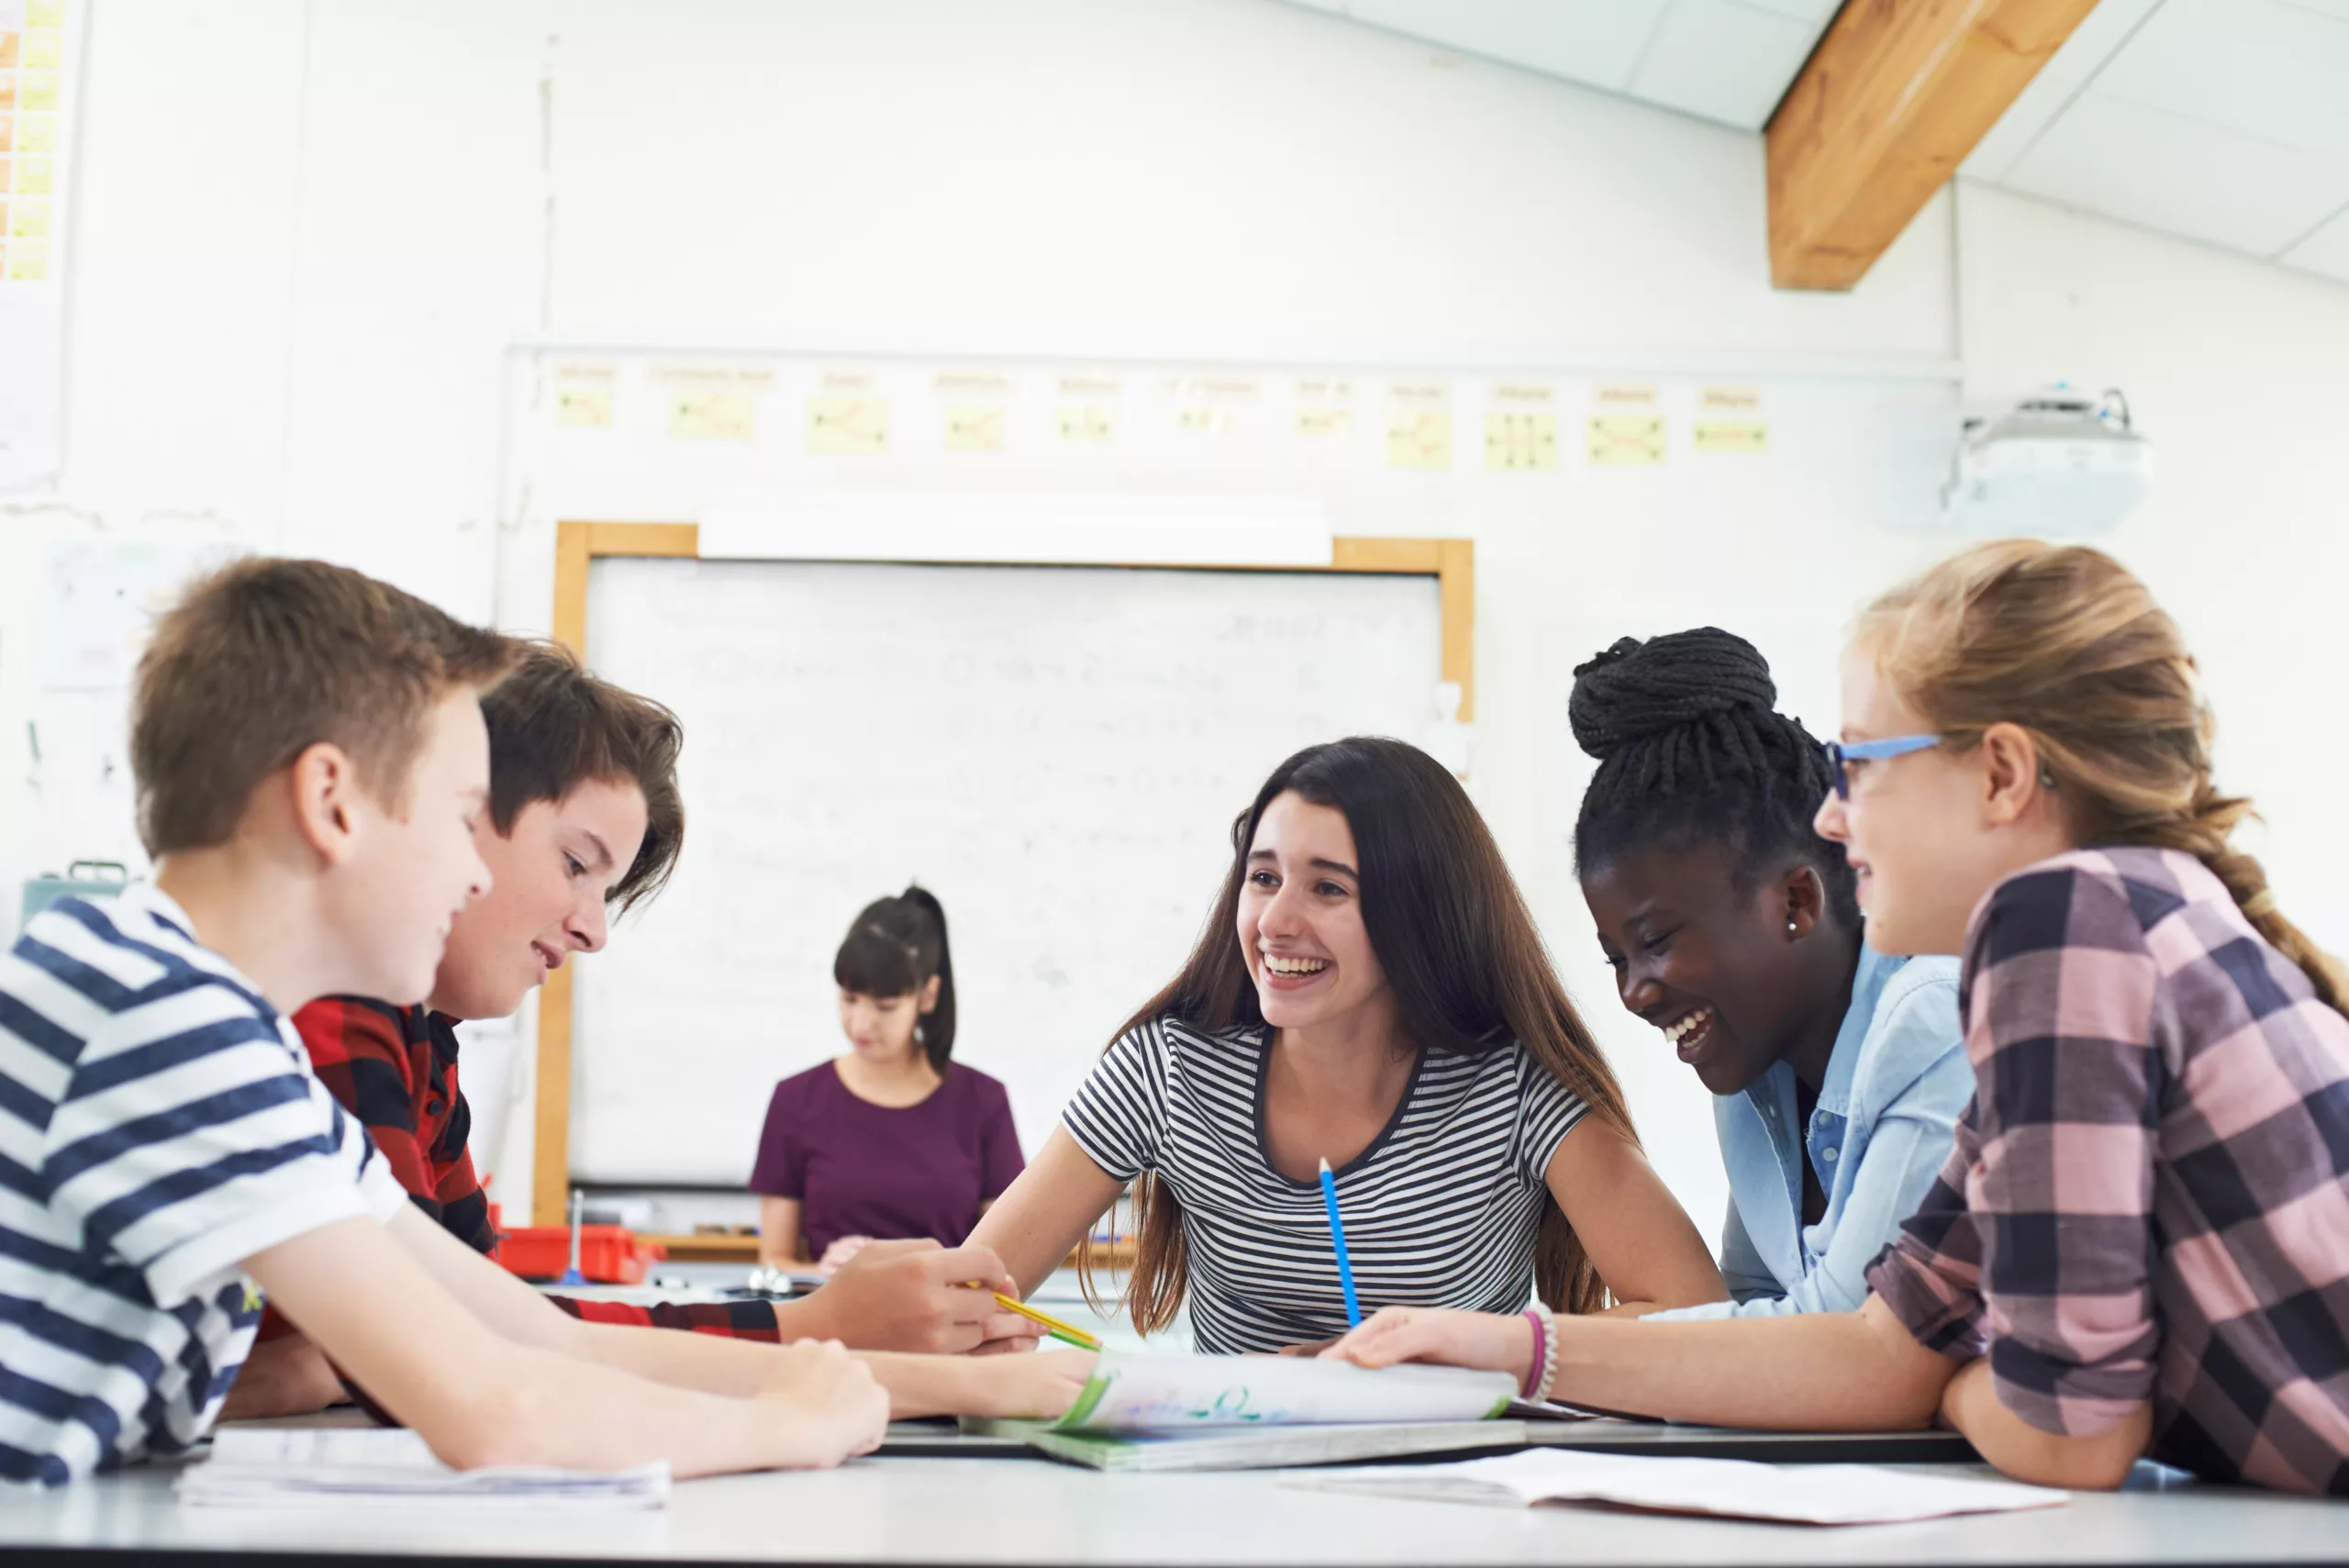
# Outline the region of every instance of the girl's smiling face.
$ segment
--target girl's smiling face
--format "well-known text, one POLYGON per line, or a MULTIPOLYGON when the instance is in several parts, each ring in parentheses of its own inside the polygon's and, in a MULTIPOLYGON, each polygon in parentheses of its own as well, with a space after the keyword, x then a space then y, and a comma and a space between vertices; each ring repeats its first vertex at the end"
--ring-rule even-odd
MULTIPOLYGON (((2012 725, 1998 725, 1973 748, 1943 745, 1892 759, 1846 762, 1849 799, 1830 793, 1814 823, 1820 837, 1842 845, 1854 873, 1871 945, 1888 954, 1956 954, 1963 951, 1972 911, 1982 897, 2010 872, 2070 847, 2047 792, 2034 787, 2038 754, 2012 725)), ((1929 733, 1933 726, 1905 702, 1866 653, 1854 649, 1842 663, 1843 740, 1846 743, 1929 733)))
POLYGON ((1742 1092, 1785 1054, 1820 1008, 1834 1000, 1832 978, 1805 960, 1799 944, 1820 929, 1824 892, 1815 870, 1801 864, 1774 877, 1741 878, 1741 855, 1731 844, 1701 843, 1683 848, 1656 847, 1625 852, 1586 871, 1581 883, 1624 1008, 1658 1029, 1709 1091, 1720 1096, 1742 1092))
POLYGON ((1348 1019, 1367 1006, 1392 1006, 1390 987, 1370 941, 1362 911, 1362 890, 1354 837, 1344 813, 1288 792, 1276 796, 1261 814, 1249 848, 1236 916, 1237 934, 1264 1017, 1276 1029, 1308 1029, 1348 1019))

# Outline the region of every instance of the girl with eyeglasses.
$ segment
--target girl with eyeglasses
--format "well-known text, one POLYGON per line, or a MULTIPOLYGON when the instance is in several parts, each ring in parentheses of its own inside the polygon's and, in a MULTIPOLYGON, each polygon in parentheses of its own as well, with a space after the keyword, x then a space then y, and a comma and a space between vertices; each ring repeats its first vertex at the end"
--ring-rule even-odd
POLYGON ((1873 1291, 1860 1311, 1735 1322, 1532 1321, 1424 1311, 1383 1313, 1330 1352, 1369 1365, 1419 1359, 1514 1368, 1563 1398, 1698 1422, 1765 1428, 1892 1429, 1945 1421, 2007 1473, 2054 1485, 2112 1487, 2145 1455, 2217 1480, 2349 1496, 2349 988, 2341 967, 2281 915, 2258 863, 2231 842, 2250 805, 2215 786, 2208 708, 2176 627, 2120 564, 2092 550, 2010 541, 1969 550, 1881 598, 1864 614, 1844 666, 1844 734, 1819 830, 1846 848, 1873 941, 1887 951, 1964 953, 1963 1007, 1976 1085, 1943 1173, 1867 1275, 1873 1291))
POLYGON ((1886 954, 1869 944, 1843 851, 1814 831, 1813 818, 1831 783, 1822 747, 1798 720, 1778 712, 1768 664, 1749 641, 1704 627, 1642 641, 1624 638, 1576 671, 1568 712, 1575 740, 1600 762, 1583 798, 1574 837, 1581 885, 1624 1008, 1651 1024, 1709 1091, 1731 1197, 1721 1240, 1721 1268, 1732 1299, 1659 1316, 1753 1317, 1857 1308, 1868 1292, 1864 1272, 1920 1201, 1948 1157, 1954 1123, 1974 1090, 1958 1020, 1955 960, 1886 954))

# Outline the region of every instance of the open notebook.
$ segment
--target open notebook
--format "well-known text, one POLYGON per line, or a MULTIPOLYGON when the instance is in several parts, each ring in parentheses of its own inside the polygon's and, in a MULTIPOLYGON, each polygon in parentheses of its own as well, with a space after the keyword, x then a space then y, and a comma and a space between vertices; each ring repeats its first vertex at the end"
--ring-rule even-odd
POLYGON ((1067 1414, 1055 1422, 969 1421, 964 1429, 1018 1438, 1051 1456, 1112 1471, 1273 1468, 1516 1446, 1527 1440, 1522 1422, 1502 1419, 1516 1393, 1515 1380, 1505 1373, 1410 1365, 1374 1372, 1345 1363, 1295 1358, 1145 1354, 1112 1351, 1100 1354, 1092 1375, 1067 1414))
POLYGON ((1390 1498, 1523 1506, 1554 1502, 1588 1502, 1659 1512, 1822 1525, 1900 1522, 1954 1515, 2050 1507, 2069 1502, 2069 1493, 1998 1480, 1947 1475, 1916 1468, 1842 1464, 1772 1465, 1740 1460, 1649 1457, 1546 1449, 1453 1463, 1326 1472, 1286 1478, 1286 1486, 1390 1498))
POLYGON ((575 1472, 536 1467, 495 1467, 460 1472, 440 1463, 416 1432, 402 1429, 231 1427, 216 1431, 209 1459, 184 1471, 176 1486, 184 1506, 284 1506, 306 1503, 345 1508, 399 1507, 421 1499, 475 1506, 637 1510, 665 1507, 670 1494, 670 1466, 660 1461, 613 1473, 575 1472))

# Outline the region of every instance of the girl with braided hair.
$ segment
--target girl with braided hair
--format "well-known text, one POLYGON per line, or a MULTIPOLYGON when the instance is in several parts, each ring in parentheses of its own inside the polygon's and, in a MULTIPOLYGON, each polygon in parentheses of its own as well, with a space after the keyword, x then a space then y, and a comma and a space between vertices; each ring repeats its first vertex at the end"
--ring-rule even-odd
POLYGON ((1785 1429, 1895 1429, 1943 1420, 2010 1475, 2062 1486, 2114 1487, 2143 1455, 2221 1481, 2349 1497, 2349 1021, 2343 969, 2282 916, 2259 864, 2231 842, 2249 804, 2215 786, 2209 710, 2176 627, 2123 567, 2094 550, 2011 540, 1970 549, 1881 598, 1864 614, 1843 667, 1844 725, 1818 829, 1845 848, 1873 941, 1887 951, 1963 953, 1962 1003, 1976 1091, 1956 1127, 1949 1164, 1868 1274, 1863 1309, 1750 1321, 1525 1323, 1428 1312, 1375 1319, 1330 1352, 1370 1365, 1409 1360, 1551 1368, 1562 1397, 1697 1422, 1785 1429))
POLYGON ((1731 1190, 1720 1256, 1731 1300, 1684 1309, 1678 1317, 1751 1316, 1856 1308, 1867 1295, 1865 1270, 1921 1199, 1947 1157, 1954 1121, 1974 1089, 1957 1020, 1955 961, 1887 955, 1867 946, 1848 863, 1811 826, 1831 783, 1823 751, 1798 721, 1778 712, 1767 662, 1747 640, 1705 627, 1642 642, 1625 638, 1577 670, 1568 712, 1576 740, 1600 762, 1583 799, 1575 834, 1581 884, 1624 1007, 1657 1029, 1713 1095, 1716 1127, 1731 1190))

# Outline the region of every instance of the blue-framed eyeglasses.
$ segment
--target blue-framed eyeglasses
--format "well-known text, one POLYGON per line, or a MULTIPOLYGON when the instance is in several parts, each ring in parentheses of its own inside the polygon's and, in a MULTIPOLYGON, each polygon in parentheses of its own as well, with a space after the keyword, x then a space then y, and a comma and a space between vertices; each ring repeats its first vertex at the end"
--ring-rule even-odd
POLYGON ((1849 762, 1892 759, 1939 746, 1943 738, 1934 734, 1918 734, 1881 740, 1851 743, 1825 742, 1820 745, 1831 770, 1835 795, 1847 802, 1850 797, 1849 762))

